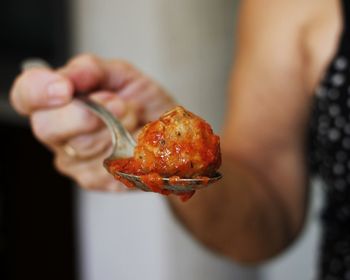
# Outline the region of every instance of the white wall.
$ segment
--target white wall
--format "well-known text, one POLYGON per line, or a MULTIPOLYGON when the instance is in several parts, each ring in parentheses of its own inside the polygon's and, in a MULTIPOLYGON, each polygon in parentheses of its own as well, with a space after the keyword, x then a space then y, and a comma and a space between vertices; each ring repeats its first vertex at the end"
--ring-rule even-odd
MULTIPOLYGON (((74 16, 75 21, 74 40, 76 52, 86 51, 93 52, 106 57, 120 57, 128 59, 162 82, 184 106, 203 116, 218 130, 223 117, 227 75, 230 64, 233 26, 235 13, 234 2, 223 0, 178 0, 174 1, 158 0, 76 0, 74 16)), ((79 191, 79 203, 78 218, 80 229, 82 275, 84 280, 135 279, 170 280, 255 279, 256 272, 252 270, 244 270, 206 251, 190 238, 175 221, 171 215, 164 201, 159 195, 140 193, 118 195, 110 194, 99 194, 79 191)))

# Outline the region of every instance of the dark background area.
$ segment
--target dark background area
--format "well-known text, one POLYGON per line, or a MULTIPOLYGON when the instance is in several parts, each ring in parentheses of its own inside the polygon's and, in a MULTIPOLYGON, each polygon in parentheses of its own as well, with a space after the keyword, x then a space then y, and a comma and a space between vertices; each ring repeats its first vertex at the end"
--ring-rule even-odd
POLYGON ((0 280, 25 279, 58 279, 77 279, 75 238, 74 227, 74 191, 69 180, 59 175, 53 167, 51 154, 34 139, 28 125, 11 111, 8 101, 9 88, 15 76, 19 73, 21 61, 28 58, 39 57, 48 61, 52 66, 62 65, 69 55, 69 17, 68 0, 0 0, 0 7, 0 276, 0 280))
POLYGON ((73 200, 72 187, 70 181, 57 174, 52 165, 52 155, 33 138, 29 129, 0 123, 1 134, 6 136, 2 141, 2 147, 8 147, 1 149, 0 174, 1 186, 0 190, 1 206, 0 226, 1 232, 1 258, 0 279, 4 280, 11 279, 75 279, 75 257, 73 215, 73 200))
POLYGON ((14 77, 19 71, 20 62, 29 57, 39 57, 49 61, 51 65, 57 66, 64 62, 69 52, 69 26, 68 0, 0 0, 0 90, 5 93, 14 77))

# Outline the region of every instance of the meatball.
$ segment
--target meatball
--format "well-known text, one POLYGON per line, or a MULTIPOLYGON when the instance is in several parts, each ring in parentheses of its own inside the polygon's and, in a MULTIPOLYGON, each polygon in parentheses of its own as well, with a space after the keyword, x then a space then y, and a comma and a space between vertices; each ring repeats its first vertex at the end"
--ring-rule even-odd
POLYGON ((192 178, 200 176, 205 176, 209 177, 213 176, 221 164, 220 143, 219 137, 214 134, 209 124, 199 117, 179 106, 161 116, 159 120, 147 124, 142 130, 138 138, 137 145, 134 152, 134 156, 135 164, 143 174, 156 173, 163 177, 178 176, 182 178, 192 178))
MULTIPOLYGON (((163 182, 163 177, 169 177, 171 184, 176 184, 180 178, 193 178, 210 179, 207 177, 213 177, 221 163, 220 142, 219 137, 214 134, 209 124, 199 117, 179 106, 161 116, 159 120, 147 124, 142 130, 138 138, 138 141, 134 151, 134 156, 130 158, 108 159, 105 161, 105 165, 108 170, 115 178, 123 183, 130 188, 135 188, 134 184, 121 176, 119 172, 136 175, 140 176, 141 181, 152 191, 166 195, 173 193, 172 191, 165 189, 163 182)), ((196 191, 188 191, 186 192, 173 192, 186 202, 196 191)))

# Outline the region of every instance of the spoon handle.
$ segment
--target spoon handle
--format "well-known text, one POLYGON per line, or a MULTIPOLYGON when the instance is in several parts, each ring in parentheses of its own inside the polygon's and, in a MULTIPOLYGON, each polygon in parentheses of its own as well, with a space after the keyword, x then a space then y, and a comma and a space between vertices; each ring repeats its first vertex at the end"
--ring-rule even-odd
POLYGON ((114 149, 112 153, 111 157, 129 157, 133 155, 133 151, 136 144, 134 139, 117 118, 116 118, 108 111, 105 108, 93 101, 88 98, 88 94, 78 93, 75 96, 75 98, 81 101, 87 108, 98 116, 107 126, 111 134, 112 142, 114 149))

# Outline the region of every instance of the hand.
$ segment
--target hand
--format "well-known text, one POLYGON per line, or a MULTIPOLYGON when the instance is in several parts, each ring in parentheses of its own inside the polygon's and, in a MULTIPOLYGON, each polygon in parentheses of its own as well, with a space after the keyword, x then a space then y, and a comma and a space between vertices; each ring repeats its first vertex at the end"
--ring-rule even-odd
POLYGON ((74 91, 85 92, 93 91, 92 98, 97 102, 103 105, 117 117, 132 134, 146 123, 155 119, 161 114, 175 105, 174 101, 168 96, 162 88, 149 78, 126 62, 118 60, 106 60, 90 55, 82 55, 73 59, 62 68, 55 70, 37 68, 24 71, 15 81, 10 94, 11 102, 14 108, 21 114, 29 116, 34 135, 54 153, 55 163, 57 170, 73 179, 83 188, 98 190, 112 190, 116 191, 124 189, 102 166, 103 159, 109 155, 111 145, 109 132, 102 122, 81 104, 73 99, 74 91))

